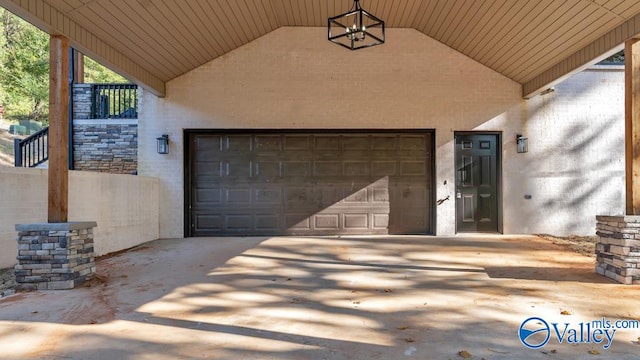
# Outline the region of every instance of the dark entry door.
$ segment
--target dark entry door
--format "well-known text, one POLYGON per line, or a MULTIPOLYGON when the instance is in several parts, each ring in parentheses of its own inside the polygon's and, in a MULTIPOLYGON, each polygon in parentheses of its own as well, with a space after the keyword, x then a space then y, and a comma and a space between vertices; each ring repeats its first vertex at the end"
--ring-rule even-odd
POLYGON ((498 172, 499 166, 498 135, 492 134, 465 134, 456 136, 456 219, 458 232, 498 232, 498 172))

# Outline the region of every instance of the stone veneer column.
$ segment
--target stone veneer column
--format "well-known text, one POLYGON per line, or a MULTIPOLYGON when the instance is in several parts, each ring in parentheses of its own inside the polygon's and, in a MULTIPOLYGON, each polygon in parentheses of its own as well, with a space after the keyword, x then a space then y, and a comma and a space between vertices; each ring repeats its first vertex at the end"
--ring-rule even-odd
POLYGON ((597 257, 596 272, 607 277, 623 284, 632 285, 640 285, 640 216, 597 216, 597 230, 596 253, 597 257))
POLYGON ((18 263, 15 267, 16 282, 18 283, 18 289, 27 290, 53 290, 72 289, 92 277, 95 273, 95 259, 93 233, 93 228, 97 226, 96 222, 72 222, 70 223, 50 223, 15 225, 18 232, 17 242, 19 247, 18 263))

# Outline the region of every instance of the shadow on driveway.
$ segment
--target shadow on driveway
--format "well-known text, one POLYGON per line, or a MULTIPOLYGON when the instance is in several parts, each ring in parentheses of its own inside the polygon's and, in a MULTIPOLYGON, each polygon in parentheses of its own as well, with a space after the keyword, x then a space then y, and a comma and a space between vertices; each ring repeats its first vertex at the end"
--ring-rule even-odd
POLYGON ((598 349, 601 359, 637 359, 639 330, 618 330, 612 347, 605 351, 601 344, 581 344, 574 346, 553 340, 541 350, 528 350, 518 340, 518 328, 525 319, 535 315, 551 322, 576 323, 607 318, 639 319, 640 288, 614 284, 595 274, 593 260, 534 237, 485 236, 461 237, 382 236, 378 237, 337 237, 206 238, 159 240, 98 262, 98 272, 106 281, 69 291, 23 293, 0 300, 0 359, 30 358, 37 359, 294 359, 457 359, 459 351, 467 351, 476 359, 549 359, 549 350, 555 350, 558 358, 569 359, 592 358, 588 351, 598 349))

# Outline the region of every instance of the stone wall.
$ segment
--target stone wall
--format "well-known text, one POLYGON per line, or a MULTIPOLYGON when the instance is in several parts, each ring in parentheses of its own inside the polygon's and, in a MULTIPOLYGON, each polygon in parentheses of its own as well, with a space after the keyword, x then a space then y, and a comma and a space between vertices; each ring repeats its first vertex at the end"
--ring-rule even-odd
POLYGON ((598 239, 596 245, 596 253, 597 257, 596 272, 623 284, 632 285, 640 285, 640 216, 597 216, 597 231, 598 239))
POLYGON ((74 140, 74 170, 104 172, 119 174, 135 174, 137 170, 138 124, 136 119, 101 119, 99 120, 75 120, 73 128, 74 140))
POLYGON ((92 84, 73 84, 73 112, 74 116, 73 131, 73 142, 74 170, 104 172, 118 174, 137 174, 138 158, 138 126, 137 119, 91 119, 92 84))

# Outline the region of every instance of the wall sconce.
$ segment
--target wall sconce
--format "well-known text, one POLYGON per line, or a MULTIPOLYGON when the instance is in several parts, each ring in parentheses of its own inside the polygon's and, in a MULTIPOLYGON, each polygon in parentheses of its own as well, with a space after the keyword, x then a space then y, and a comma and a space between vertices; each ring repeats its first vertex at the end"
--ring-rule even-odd
POLYGON ((167 134, 163 134, 162 136, 157 138, 157 153, 160 154, 168 154, 169 152, 169 137, 167 134))
POLYGON ((527 153, 528 151, 528 138, 521 135, 522 134, 518 134, 516 135, 517 149, 517 153, 527 153))

